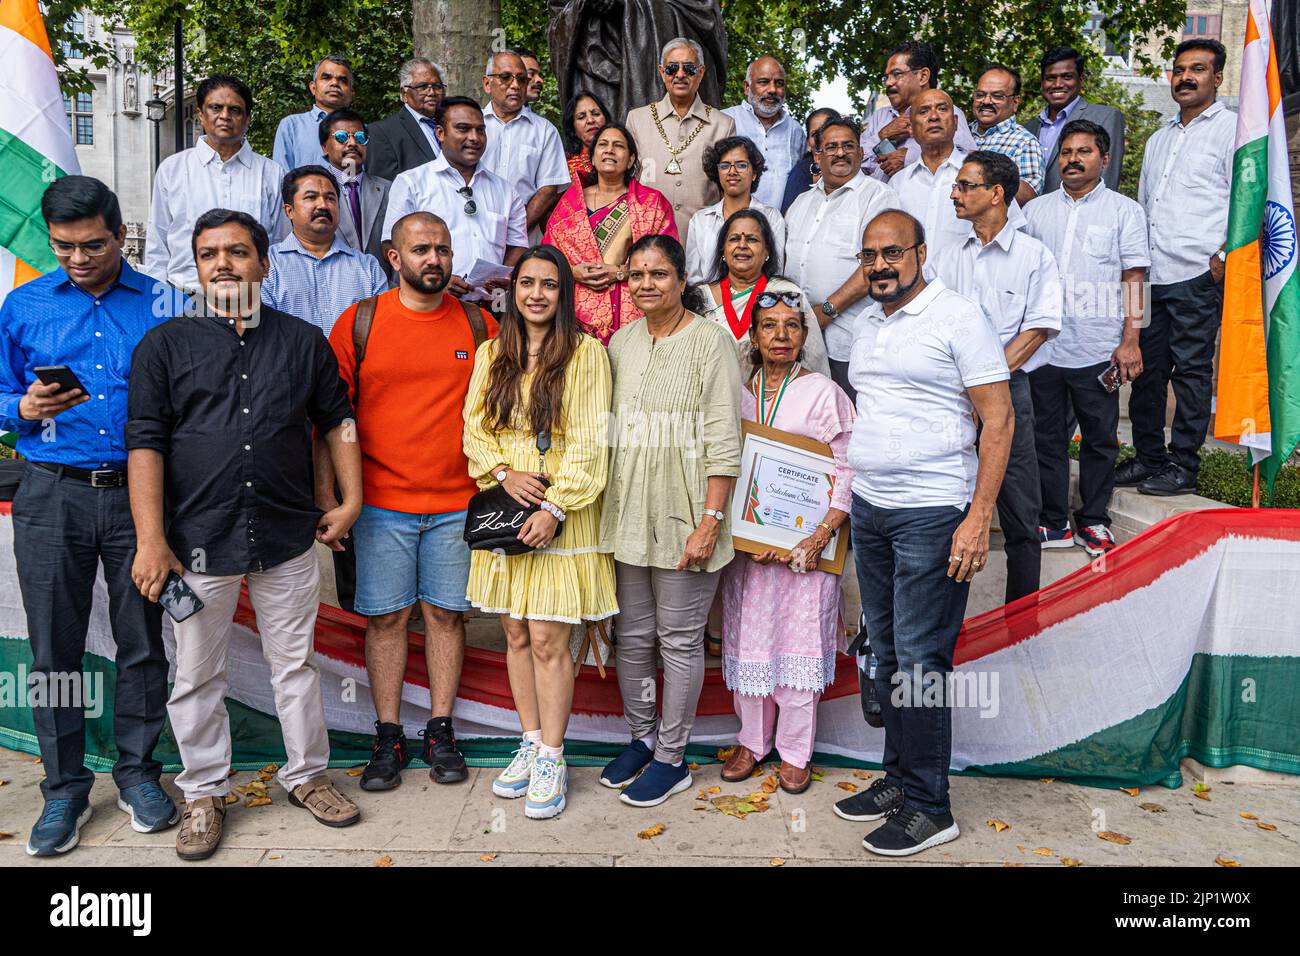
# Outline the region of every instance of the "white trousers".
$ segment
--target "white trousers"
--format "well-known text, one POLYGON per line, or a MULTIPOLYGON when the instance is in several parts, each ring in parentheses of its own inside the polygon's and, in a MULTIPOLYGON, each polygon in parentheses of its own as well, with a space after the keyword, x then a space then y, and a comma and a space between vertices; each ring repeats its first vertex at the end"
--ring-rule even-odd
POLYGON ((184 768, 175 781, 187 801, 226 794, 232 753, 231 734, 225 700, 228 688, 226 665, 233 620, 242 581, 246 580, 271 678, 287 759, 276 778, 288 791, 325 771, 329 761, 329 744, 324 718, 319 676, 313 653, 314 630, 319 604, 319 568, 313 547, 305 553, 265 571, 233 576, 212 576, 185 571, 184 579, 204 603, 204 609, 174 627, 176 642, 176 674, 168 711, 184 768))

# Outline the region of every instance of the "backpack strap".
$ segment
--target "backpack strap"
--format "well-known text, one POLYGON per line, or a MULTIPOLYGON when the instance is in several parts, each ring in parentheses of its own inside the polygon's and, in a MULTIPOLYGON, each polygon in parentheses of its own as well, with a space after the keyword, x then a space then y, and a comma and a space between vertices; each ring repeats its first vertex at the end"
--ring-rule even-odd
POLYGON ((485 319, 479 307, 463 300, 458 300, 464 312, 473 336, 476 350, 488 339, 485 319))
POLYGON ((355 358, 353 376, 353 405, 355 409, 359 395, 360 369, 372 328, 377 306, 378 296, 373 296, 362 299, 357 303, 352 334, 355 358))

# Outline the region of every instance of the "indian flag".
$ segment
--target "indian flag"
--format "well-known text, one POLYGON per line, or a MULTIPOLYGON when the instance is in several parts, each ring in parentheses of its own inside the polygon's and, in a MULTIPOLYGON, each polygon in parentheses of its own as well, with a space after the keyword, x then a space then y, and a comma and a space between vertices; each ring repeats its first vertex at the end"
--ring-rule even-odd
POLYGON ((58 75, 37 0, 0 0, 0 91, 0 302, 12 287, 56 266, 39 203, 47 186, 57 178, 80 172, 65 113, 58 75))
POLYGON ((1294 212, 1279 72, 1271 34, 1268 0, 1250 0, 1245 39, 1227 240, 1227 260, 1215 428, 1215 437, 1247 446, 1252 464, 1257 464, 1270 489, 1283 463, 1300 441, 1300 286, 1296 273, 1297 232, 1294 212))

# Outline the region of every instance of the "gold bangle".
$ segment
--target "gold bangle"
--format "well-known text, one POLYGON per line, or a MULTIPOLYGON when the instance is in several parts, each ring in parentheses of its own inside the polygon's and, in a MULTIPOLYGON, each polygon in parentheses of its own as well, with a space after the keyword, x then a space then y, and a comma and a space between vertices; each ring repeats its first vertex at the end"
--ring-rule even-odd
POLYGON ((825 528, 829 534, 833 535, 835 533, 833 528, 827 523, 823 521, 818 523, 817 527, 818 529, 825 528))

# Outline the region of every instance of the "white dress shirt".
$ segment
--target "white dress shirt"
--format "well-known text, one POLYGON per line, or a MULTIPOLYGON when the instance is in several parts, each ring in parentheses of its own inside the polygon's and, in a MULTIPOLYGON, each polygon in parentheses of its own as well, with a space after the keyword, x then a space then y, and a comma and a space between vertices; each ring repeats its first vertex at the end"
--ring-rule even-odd
POLYGON ((898 195, 901 208, 919 220, 925 229, 927 252, 926 277, 933 277, 933 263, 947 246, 963 241, 966 231, 966 224, 958 218, 950 195, 966 154, 955 147, 933 174, 923 160, 909 164, 889 179, 889 184, 898 195))
MULTIPOLYGON (((795 199, 786 214, 787 229, 785 267, 787 276, 800 284, 815 308, 843 285, 860 266, 856 256, 861 251, 863 234, 868 223, 882 211, 900 208, 897 195, 888 185, 869 178, 861 170, 851 180, 828 195, 825 177, 795 199)), ((846 362, 850 357, 857 316, 871 301, 865 295, 858 302, 841 310, 840 316, 824 329, 828 355, 833 361, 846 362)))
POLYGON ((467 186, 460 172, 452 167, 443 153, 436 159, 399 174, 391 187, 382 232, 383 240, 391 239, 393 223, 415 210, 432 212, 446 221, 451 234, 453 254, 453 272, 464 278, 479 258, 496 264, 503 262, 507 247, 528 247, 524 204, 511 184, 479 165, 469 184, 476 210, 472 216, 464 211, 468 196, 457 192, 467 186))
POLYGON ((1150 266, 1145 213, 1136 202, 1107 187, 1101 180, 1094 189, 1076 201, 1062 187, 1028 203, 1024 211, 1027 223, 1024 231, 1043 242, 1056 258, 1063 295, 1063 317, 1060 335, 1040 348, 1045 362, 1064 368, 1083 368, 1107 361, 1121 340, 1125 321, 1122 271, 1150 266))
POLYGON ((1009 376, 1003 350, 976 303, 936 281, 928 284, 913 300, 887 317, 878 303, 872 302, 860 319, 849 368, 849 382, 857 390, 857 413, 847 455, 854 472, 852 491, 876 507, 891 509, 950 506, 962 510, 972 499, 977 477, 976 430, 967 388, 1007 380, 1009 376))
MULTIPOLYGON (((874 112, 869 118, 860 139, 863 150, 863 170, 870 176, 881 181, 886 181, 887 177, 881 168, 872 148, 880 141, 879 131, 899 115, 899 111, 887 104, 874 112)), ((955 147, 965 152, 975 151, 976 146, 964 114, 954 103, 953 110, 956 122, 955 147)), ((920 146, 910 135, 903 146, 906 151, 905 165, 909 165, 920 159, 920 146)))
MULTIPOLYGON (((710 282, 714 277, 714 269, 718 238, 724 224, 723 201, 719 202, 700 210, 691 218, 685 250, 688 281, 694 284, 710 282)), ((778 272, 782 271, 786 238, 786 224, 779 209, 766 205, 751 196, 749 208, 761 213, 768 222, 773 232, 774 246, 769 252, 775 259, 775 265, 778 272)))
POLYGON ((487 144, 480 161, 480 165, 513 185, 525 206, 538 190, 546 186, 570 186, 572 180, 559 133, 552 124, 525 106, 515 118, 507 122, 498 118, 490 101, 483 111, 486 130, 487 144))
POLYGON ((156 170, 141 271, 190 291, 199 284, 190 241, 197 218, 211 209, 222 208, 248 213, 262 224, 273 243, 287 233, 280 192, 284 170, 279 164, 254 152, 245 140, 236 154, 224 162, 203 136, 193 147, 165 158, 156 170))
POLYGON ((786 182, 790 171, 806 150, 807 138, 803 125, 784 108, 770 128, 765 127, 748 100, 722 111, 735 121, 735 135, 747 137, 757 145, 764 158, 766 167, 754 192, 756 198, 767 206, 779 208, 783 199, 786 182))
POLYGON ((1137 196, 1147 215, 1151 256, 1150 283, 1162 285, 1183 282, 1208 272, 1210 257, 1223 245, 1226 234, 1237 115, 1217 100, 1184 127, 1177 115, 1147 139, 1137 196))
MULTIPOLYGON (((948 247, 935 264, 937 274, 944 284, 979 303, 1004 347, 1022 331, 1040 329, 1047 330, 1049 342, 1062 328, 1062 293, 1057 262, 1049 249, 1040 241, 1024 232, 1022 222, 1009 221, 989 244, 982 243, 970 222, 966 222, 967 234, 963 241, 948 247)), ((1045 342, 1020 368, 1025 373, 1045 363, 1045 342)))

